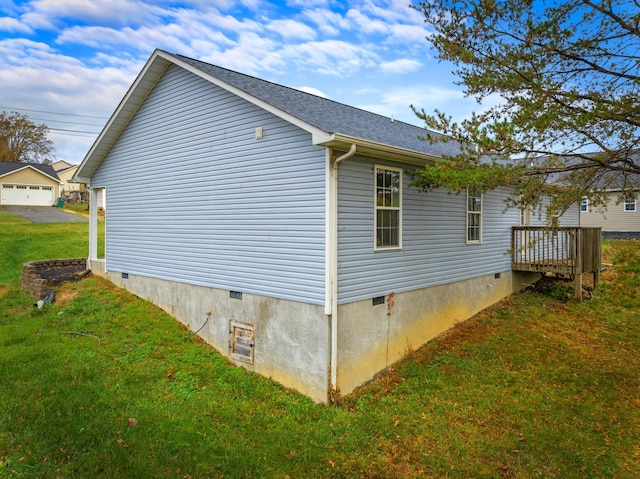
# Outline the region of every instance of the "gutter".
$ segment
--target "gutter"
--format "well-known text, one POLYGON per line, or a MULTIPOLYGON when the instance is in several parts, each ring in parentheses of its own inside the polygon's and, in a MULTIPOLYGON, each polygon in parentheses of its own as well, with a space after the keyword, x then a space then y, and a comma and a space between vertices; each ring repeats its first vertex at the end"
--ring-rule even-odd
POLYGON ((360 138, 335 133, 330 135, 314 135, 312 144, 344 150, 350 146, 357 145, 358 150, 358 154, 383 159, 387 159, 404 163, 422 166, 426 164, 433 164, 441 158, 436 155, 400 147, 391 146, 386 144, 360 138))
POLYGON ((337 391, 337 363, 338 341, 338 277, 337 273, 338 269, 338 167, 344 161, 351 158, 356 154, 357 146, 353 142, 347 152, 333 160, 329 156, 329 184, 328 221, 327 254, 328 258, 327 298, 325 302, 325 313, 331 317, 330 346, 330 386, 333 392, 337 391))

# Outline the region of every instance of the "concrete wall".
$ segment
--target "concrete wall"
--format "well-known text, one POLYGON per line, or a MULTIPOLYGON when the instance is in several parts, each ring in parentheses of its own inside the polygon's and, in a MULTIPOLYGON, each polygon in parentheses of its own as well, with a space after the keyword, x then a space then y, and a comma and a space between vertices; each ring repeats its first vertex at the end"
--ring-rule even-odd
POLYGON ((374 306, 371 299, 343 305, 339 308, 338 360, 337 376, 341 394, 347 394, 382 370, 435 337, 486 308, 534 282, 541 276, 536 273, 519 273, 508 271, 499 274, 499 278, 494 274, 463 281, 402 293, 386 295, 384 304, 374 306))
POLYGON ((271 298, 243 293, 241 300, 230 298, 230 291, 157 279, 131 274, 125 279, 120 272, 104 272, 104 260, 92 260, 90 266, 93 273, 105 277, 117 285, 142 298, 149 300, 176 318, 193 331, 200 329, 199 335, 222 354, 237 364, 277 381, 287 387, 293 388, 319 402, 327 402, 329 358, 329 323, 322 306, 271 298), (230 321, 236 321, 253 326, 255 344, 253 364, 234 361, 230 351, 230 321))
MULTIPOLYGON (((295 389, 319 402, 326 402, 328 398, 330 342, 330 323, 320 306, 246 294, 239 300, 231 299, 228 291, 149 278, 130 274, 125 280, 120 273, 105 273, 103 260, 93 260, 90 265, 93 272, 106 278, 142 298, 150 300, 195 332, 206 323, 198 335, 234 363, 295 389), (255 329, 255 364, 233 361, 229 346, 229 325, 233 320, 253 325, 255 329)), ((410 292, 386 295, 384 304, 374 306, 371 299, 339 306, 337 379, 340 393, 347 394, 374 377, 379 372, 452 327, 537 280, 540 274, 506 271, 469 280, 426 288, 410 292)))

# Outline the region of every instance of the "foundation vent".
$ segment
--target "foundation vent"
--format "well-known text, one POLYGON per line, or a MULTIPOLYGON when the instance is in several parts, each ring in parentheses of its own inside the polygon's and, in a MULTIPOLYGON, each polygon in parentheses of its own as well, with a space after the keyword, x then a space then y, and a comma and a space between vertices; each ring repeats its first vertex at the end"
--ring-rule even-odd
POLYGON ((230 322, 230 353, 234 360, 251 364, 254 362, 254 349, 255 345, 254 336, 254 326, 249 324, 243 323, 232 320, 230 322))
POLYGON ((236 291, 230 291, 230 297, 231 299, 242 300, 242 292, 236 291))
POLYGON ((372 306, 375 306, 385 304, 385 296, 380 296, 372 298, 372 306))

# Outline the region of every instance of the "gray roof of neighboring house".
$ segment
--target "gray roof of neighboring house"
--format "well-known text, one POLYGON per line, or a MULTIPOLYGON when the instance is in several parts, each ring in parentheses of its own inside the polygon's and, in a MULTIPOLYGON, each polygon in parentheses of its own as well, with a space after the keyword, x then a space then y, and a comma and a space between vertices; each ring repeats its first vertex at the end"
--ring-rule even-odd
POLYGON ((54 169, 51 165, 38 164, 34 163, 3 162, 2 162, 0 162, 0 177, 5 175, 29 166, 50 177, 54 179, 59 181, 59 177, 54 169))
POLYGON ((404 149, 440 156, 444 154, 456 154, 456 143, 434 143, 419 139, 428 132, 425 128, 413 125, 331 100, 299 90, 233 71, 180 55, 168 54, 192 66, 313 126, 328 133, 335 133, 404 149))

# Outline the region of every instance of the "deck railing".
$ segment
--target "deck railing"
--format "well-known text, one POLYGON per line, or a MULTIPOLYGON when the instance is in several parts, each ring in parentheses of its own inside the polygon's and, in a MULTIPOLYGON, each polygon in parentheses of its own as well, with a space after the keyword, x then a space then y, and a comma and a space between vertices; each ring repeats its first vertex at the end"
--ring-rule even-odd
POLYGON ((601 228, 559 227, 554 228, 542 227, 512 227, 512 269, 516 271, 527 271, 564 274, 576 279, 576 286, 581 285, 581 274, 590 272, 594 272, 594 283, 597 283, 599 273, 601 266, 601 228))

